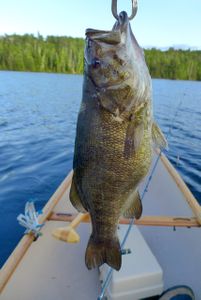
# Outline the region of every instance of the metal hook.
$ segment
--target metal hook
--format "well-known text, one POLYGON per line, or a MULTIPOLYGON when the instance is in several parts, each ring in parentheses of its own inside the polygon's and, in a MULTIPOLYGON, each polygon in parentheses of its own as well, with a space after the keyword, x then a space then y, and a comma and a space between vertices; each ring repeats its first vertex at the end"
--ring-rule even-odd
MULTIPOLYGON (((129 16, 129 20, 132 20, 135 16, 137 12, 138 7, 137 2, 137 0, 131 0, 132 4, 132 12, 130 18, 129 16)), ((112 0, 112 5, 111 7, 113 16, 118 20, 119 18, 117 11, 117 0, 112 0)))

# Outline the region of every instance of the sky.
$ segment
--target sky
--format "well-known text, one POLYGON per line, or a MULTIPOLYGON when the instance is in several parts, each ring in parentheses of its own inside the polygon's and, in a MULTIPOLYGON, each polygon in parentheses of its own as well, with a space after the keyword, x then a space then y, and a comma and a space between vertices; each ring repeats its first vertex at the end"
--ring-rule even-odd
MULTIPOLYGON (((114 24, 115 20, 111 12, 111 0, 0 0, 0 35, 17 33, 16 34, 32 33, 36 36, 38 32, 44 36, 50 35, 80 37, 84 37, 86 28, 90 28, 110 30, 114 24)), ((131 22, 132 29, 140 45, 145 48, 154 47, 165 49, 167 47, 186 48, 201 49, 201 0, 138 0, 138 11, 136 16, 131 22)), ((130 14, 131 10, 131 0, 118 0, 118 11, 126 10, 130 14)))

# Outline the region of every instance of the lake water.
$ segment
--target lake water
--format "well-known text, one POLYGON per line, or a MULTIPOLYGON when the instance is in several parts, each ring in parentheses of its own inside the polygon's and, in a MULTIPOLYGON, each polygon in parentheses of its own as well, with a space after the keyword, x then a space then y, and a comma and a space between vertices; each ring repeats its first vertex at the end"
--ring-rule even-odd
MULTIPOLYGON (((17 224, 16 218, 19 213, 23 213, 25 204, 29 199, 34 201, 37 209, 41 209, 72 167, 74 141, 77 115, 81 98, 82 76, 76 75, 49 74, 43 73, 0 72, 0 264, 2 264, 11 252, 25 230, 17 224)), ((201 200, 201 82, 158 80, 153 80, 154 110, 155 117, 163 130, 169 138, 169 148, 168 157, 181 174, 196 198, 201 200)))

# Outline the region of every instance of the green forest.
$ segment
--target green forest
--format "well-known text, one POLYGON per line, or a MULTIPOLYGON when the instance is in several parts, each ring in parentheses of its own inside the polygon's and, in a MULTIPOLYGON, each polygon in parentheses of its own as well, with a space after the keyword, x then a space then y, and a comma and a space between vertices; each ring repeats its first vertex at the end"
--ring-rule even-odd
MULTIPOLYGON (((84 39, 80 38, 49 36, 45 38, 39 34, 35 36, 31 34, 19 35, 8 35, 0 36, 0 70, 28 71, 39 72, 47 72, 64 73, 81 74, 83 71, 83 59, 84 39)), ((201 80, 201 51, 181 50, 177 50, 170 48, 164 52, 155 48, 144 50, 146 61, 152 77, 155 78, 181 79, 186 80, 201 80)))

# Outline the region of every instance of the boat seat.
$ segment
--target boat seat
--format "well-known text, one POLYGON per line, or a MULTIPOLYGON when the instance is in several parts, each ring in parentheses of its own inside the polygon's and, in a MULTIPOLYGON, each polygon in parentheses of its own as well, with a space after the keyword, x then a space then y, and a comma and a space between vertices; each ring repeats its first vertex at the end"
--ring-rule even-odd
MULTIPOLYGON (((151 250, 144 239, 137 226, 133 226, 130 233, 128 237, 124 248, 132 250, 130 254, 122 255, 122 266, 120 271, 113 271, 111 280, 109 285, 106 291, 106 295, 109 300, 136 300, 141 299, 148 298, 161 295, 163 288, 163 272, 159 264, 156 259, 151 250)), ((109 269, 108 265, 104 264, 100 269, 100 279, 103 283, 107 275, 109 269)), ((120 241, 122 241, 125 235, 128 225, 121 225, 119 228, 118 233, 120 241)))

